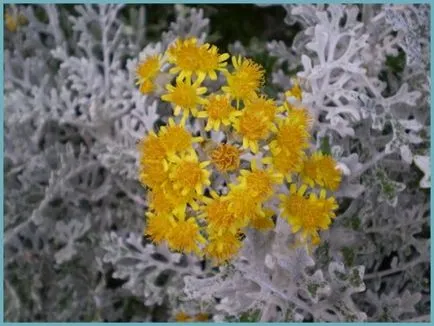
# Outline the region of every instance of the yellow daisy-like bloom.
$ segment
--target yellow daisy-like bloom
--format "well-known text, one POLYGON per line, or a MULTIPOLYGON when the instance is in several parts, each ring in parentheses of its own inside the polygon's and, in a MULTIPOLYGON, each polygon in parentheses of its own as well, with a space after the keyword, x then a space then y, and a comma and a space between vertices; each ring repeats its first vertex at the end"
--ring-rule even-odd
POLYGON ((190 253, 194 252, 200 256, 199 244, 206 242, 205 238, 200 234, 200 230, 199 226, 194 218, 187 218, 189 219, 176 221, 172 219, 172 228, 167 236, 168 243, 171 249, 182 252, 186 253, 190 253))
POLYGON ((260 204, 254 197, 250 196, 245 196, 248 191, 244 186, 236 185, 238 186, 233 186, 227 196, 223 197, 223 201, 229 201, 229 211, 235 215, 242 225, 247 225, 249 222, 252 215, 258 214, 263 217, 265 214, 261 209, 260 204))
POLYGON ((162 141, 155 133, 151 132, 148 136, 140 140, 137 145, 137 148, 140 154, 140 161, 143 165, 146 162, 159 162, 163 160, 166 156, 167 152, 162 141))
POLYGON ((320 152, 315 152, 312 156, 305 161, 301 173, 303 180, 312 187, 316 184, 336 192, 340 184, 342 175, 341 176, 341 171, 337 169, 337 165, 335 160, 329 155, 325 155, 320 152))
POLYGON ((280 173, 284 175, 289 182, 291 179, 291 173, 298 172, 301 168, 301 164, 302 160, 305 156, 305 152, 301 152, 300 155, 293 155, 289 152, 285 151, 280 151, 279 153, 266 157, 261 161, 265 164, 272 165, 275 170, 280 173))
POLYGON ((234 67, 234 72, 226 74, 227 82, 227 86, 222 87, 222 90, 226 93, 230 94, 232 98, 236 99, 237 101, 242 100, 248 100, 255 97, 256 93, 263 84, 265 72, 262 66, 254 62, 250 59, 246 59, 239 56, 238 58, 233 56, 232 59, 232 63, 234 67))
POLYGON ((244 227, 245 225, 244 221, 236 217, 233 213, 229 211, 229 201, 224 200, 215 193, 215 191, 211 191, 212 198, 204 198, 206 205, 200 209, 204 212, 198 217, 205 219, 208 224, 208 230, 213 233, 217 234, 221 234, 224 232, 230 232, 236 234, 239 228, 244 227))
POLYGON ((168 126, 164 126, 160 128, 159 136, 163 145, 167 152, 168 157, 177 153, 181 153, 191 149, 194 143, 198 143, 204 140, 202 137, 193 137, 190 132, 186 129, 183 120, 180 124, 176 124, 172 118, 169 118, 169 122, 168 126))
POLYGON ((184 195, 180 194, 179 190, 173 189, 173 182, 168 182, 162 187, 166 196, 171 202, 172 207, 174 207, 172 211, 175 216, 182 216, 185 212, 188 204, 193 210, 198 211, 200 207, 196 201, 202 201, 203 196, 202 194, 198 194, 194 191, 191 191, 184 195))
POLYGON ((14 16, 7 13, 6 12, 4 17, 5 27, 11 32, 16 32, 18 28, 18 20, 14 16))
POLYGON ((213 261, 215 265, 221 264, 229 260, 235 256, 238 252, 242 244, 237 234, 229 233, 225 233, 218 235, 210 235, 210 240, 208 244, 205 248, 206 255, 210 257, 213 261))
POLYGON ((188 322, 192 321, 192 317, 184 312, 182 311, 180 312, 178 312, 175 316, 175 321, 178 322, 188 322))
POLYGON ((154 188, 159 187, 167 182, 169 177, 168 173, 168 169, 167 165, 164 160, 159 162, 147 162, 141 165, 139 169, 139 181, 144 185, 149 187, 153 189, 154 188))
POLYGON ((139 89, 143 94, 147 94, 152 92, 155 88, 154 81, 160 71, 162 60, 162 55, 152 55, 141 61, 138 65, 136 69, 136 77, 137 81, 136 84, 139 85, 139 89))
POLYGON ((147 223, 146 227, 144 231, 144 235, 149 236, 155 244, 159 244, 164 241, 168 239, 167 237, 170 233, 173 227, 172 218, 169 214, 156 214, 149 212, 145 215, 147 215, 147 223))
POLYGON ((163 101, 171 102, 174 107, 174 113, 176 117, 183 111, 183 121, 187 118, 190 112, 191 112, 194 117, 196 116, 198 111, 197 106, 208 102, 200 96, 206 93, 207 89, 206 87, 200 87, 201 80, 196 80, 193 84, 190 78, 186 78, 185 80, 176 79, 176 86, 170 85, 170 84, 166 86, 168 93, 160 97, 163 101))
POLYGON ((150 191, 149 191, 147 196, 149 208, 158 214, 168 214, 173 211, 173 206, 171 200, 166 196, 165 192, 162 187, 156 187, 150 191))
POLYGON ((335 217, 334 211, 337 207, 336 200, 332 197, 327 199, 325 191, 322 191, 319 197, 313 194, 306 196, 305 193, 307 189, 306 184, 297 189, 296 185, 292 184, 290 187, 290 196, 280 195, 282 216, 286 218, 291 227, 293 232, 296 233, 300 231, 303 239, 311 238, 313 243, 317 244, 319 240, 318 230, 322 229, 323 230, 328 229, 331 222, 331 219, 335 217))
POLYGON ((211 184, 209 180, 210 172, 204 168, 211 163, 208 161, 200 162, 194 150, 180 157, 175 155, 170 161, 175 164, 171 169, 169 177, 172 182, 174 190, 179 191, 182 196, 185 196, 195 191, 200 196, 203 192, 203 188, 211 184))
POLYGON ((14 10, 9 7, 8 9, 12 9, 10 10, 6 10, 5 14, 4 15, 4 20, 5 26, 8 31, 13 32, 13 33, 17 31, 19 27, 28 23, 28 20, 26 16, 19 12, 14 10))
POLYGON ((305 155, 304 150, 309 147, 309 134, 305 128, 297 123, 297 120, 286 118, 279 122, 278 132, 277 133, 274 140, 269 143, 270 149, 273 157, 271 161, 279 172, 287 173, 288 172, 299 171, 305 155))
POLYGON ((296 81, 294 81, 294 85, 286 92, 285 91, 285 96, 289 98, 292 97, 293 97, 300 101, 302 100, 302 90, 298 82, 296 81))
POLYGON ((274 228, 275 224, 272 218, 275 214, 275 212, 271 209, 264 209, 264 211, 265 215, 263 216, 257 214, 253 215, 252 216, 250 222, 250 226, 258 230, 265 231, 274 228))
POLYGON ((275 172, 269 168, 266 170, 262 169, 258 169, 256 165, 256 161, 253 160, 251 163, 251 171, 245 170, 240 171, 241 175, 239 179, 240 185, 245 187, 248 195, 254 198, 259 201, 264 201, 268 199, 273 195, 274 191, 274 185, 283 183, 283 175, 275 172))
POLYGON ((288 114, 288 118, 292 120, 293 122, 306 129, 310 129, 312 126, 313 120, 309 113, 307 109, 303 108, 298 108, 290 106, 286 101, 278 110, 280 112, 285 112, 288 114))
POLYGON ((198 313, 195 317, 195 321, 209 321, 210 319, 210 315, 207 313, 198 313))
POLYGON ((266 117, 268 121, 273 122, 278 111, 278 109, 274 101, 275 100, 269 99, 268 100, 266 96, 262 96, 246 101, 245 106, 245 110, 253 112, 262 115, 266 117))
POLYGON ((216 80, 217 76, 216 71, 222 71, 227 64, 225 61, 229 58, 229 54, 219 54, 216 46, 208 44, 200 45, 199 46, 197 38, 189 38, 185 40, 177 40, 167 51, 170 63, 174 63, 175 67, 171 68, 169 72, 175 74, 179 73, 178 78, 180 79, 189 78, 196 74, 198 80, 203 81, 208 74, 211 80, 216 80))
POLYGON ((238 169, 240 162, 240 157, 241 151, 236 147, 232 145, 228 144, 221 144, 211 152, 211 157, 212 163, 216 166, 219 171, 223 172, 227 172, 232 171, 238 169))
POLYGON ((217 76, 216 71, 226 72, 225 66, 226 67, 228 62, 224 62, 231 56, 227 53, 221 54, 218 53, 218 49, 216 46, 208 44, 201 45, 201 56, 200 67, 196 71, 199 79, 204 78, 208 75, 211 80, 216 80, 217 76))
POLYGON ((216 95, 212 95, 208 97, 208 102, 204 106, 204 111, 199 112, 197 115, 200 118, 207 118, 207 123, 205 129, 207 131, 213 130, 218 131, 221 124, 226 126, 230 125, 233 120, 241 113, 235 109, 231 104, 229 96, 216 95))
POLYGON ((259 150, 258 140, 264 140, 268 137, 270 130, 275 126, 270 123, 265 116, 249 111, 244 110, 239 120, 237 120, 234 126, 237 131, 243 138, 243 149, 249 149, 256 154, 259 150))

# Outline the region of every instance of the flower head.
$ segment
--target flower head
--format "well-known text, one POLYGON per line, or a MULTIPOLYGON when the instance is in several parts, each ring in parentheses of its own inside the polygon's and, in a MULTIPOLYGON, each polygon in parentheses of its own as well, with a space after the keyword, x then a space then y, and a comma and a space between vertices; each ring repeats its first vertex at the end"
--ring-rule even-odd
POLYGON ((172 103, 174 107, 174 113, 177 117, 182 111, 184 120, 188 117, 189 113, 191 112, 193 116, 196 116, 198 109, 197 110, 198 105, 205 104, 207 101, 200 96, 206 93, 207 89, 206 87, 200 87, 201 80, 196 80, 193 84, 190 78, 186 78, 185 80, 176 79, 176 86, 170 85, 170 84, 166 86, 168 93, 162 96, 161 99, 168 102, 172 103))
POLYGON ((334 159, 329 155, 325 155, 320 152, 316 152, 304 162, 302 172, 301 170, 301 175, 304 181, 312 187, 316 184, 331 190, 336 191, 339 186, 342 176, 340 170, 337 169, 337 165, 334 159))
POLYGON ((234 257, 238 252, 241 246, 241 242, 237 234, 229 233, 224 233, 217 235, 211 235, 210 240, 208 244, 205 249, 205 253, 213 260, 216 265, 218 265, 234 257))
POLYGON ((175 316, 175 321, 178 322, 189 322, 193 320, 193 318, 189 315, 182 311, 180 312, 178 312, 175 316))
POLYGON ((234 126, 237 131, 243 138, 243 148, 250 149, 253 153, 257 153, 259 149, 258 141, 263 140, 267 138, 272 127, 270 123, 265 116, 251 111, 244 110, 240 118, 236 122, 234 126))
POLYGON ((170 70, 170 73, 177 74, 179 73, 178 78, 182 79, 191 77, 195 74, 200 81, 205 79, 208 74, 211 80, 217 80, 216 71, 223 70, 227 63, 223 62, 229 58, 229 54, 219 54, 216 46, 208 44, 200 45, 199 46, 197 38, 190 38, 183 40, 177 40, 168 50, 169 62, 170 62, 176 65, 170 70))
POLYGON ((289 98, 293 97, 300 101, 302 100, 302 90, 298 81, 294 81, 294 82, 293 86, 289 90, 285 92, 286 97, 289 98))
POLYGON ((154 243, 159 244, 163 241, 167 240, 168 236, 170 233, 173 227, 172 217, 168 214, 155 214, 150 212, 146 214, 148 216, 146 229, 144 230, 144 234, 150 237, 154 243))
POLYGON ((278 109, 273 99, 267 99, 267 97, 265 96, 258 96, 260 97, 253 98, 245 102, 245 110, 253 112, 262 115, 266 117, 268 121, 273 122, 278 109))
POLYGON ((260 215, 258 214, 252 215, 250 222, 250 226, 258 230, 264 231, 267 230, 274 228, 275 224, 272 218, 276 213, 271 209, 265 209, 264 211, 265 215, 260 215))
POLYGON ((200 209, 204 212, 199 216, 207 220, 208 226, 208 230, 213 233, 217 234, 221 234, 224 232, 230 232, 234 234, 237 233, 238 229, 245 226, 244 220, 237 218, 233 213, 229 211, 229 201, 225 201, 220 197, 213 191, 211 193, 213 198, 205 198, 206 205, 200 209))
POLYGON ((189 131, 185 127, 184 123, 176 124, 172 118, 170 118, 168 126, 164 126, 160 128, 160 132, 159 134, 162 144, 167 152, 169 156, 178 153, 182 153, 192 149, 192 144, 200 142, 204 139, 201 137, 193 137, 189 131))
POLYGON ((139 141, 137 147, 139 151, 140 156, 140 160, 142 163, 147 162, 159 162, 163 160, 166 156, 167 151, 161 139, 155 133, 151 132, 148 136, 144 138, 139 141))
POLYGON ((212 163, 216 166, 218 170, 222 172, 226 172, 235 170, 239 167, 240 161, 240 155, 241 151, 236 147, 232 145, 228 144, 219 144, 211 153, 211 157, 212 163))
POLYGON ((205 128, 206 131, 210 131, 212 129, 216 131, 219 129, 221 124, 228 126, 230 125, 231 121, 233 121, 235 117, 239 115, 239 111, 236 111, 234 107, 232 107, 230 100, 228 96, 218 95, 212 95, 208 97, 208 102, 202 107, 205 109, 196 115, 200 118, 207 118, 207 124, 205 128))
POLYGON ((254 62, 250 59, 246 59, 241 57, 232 57, 232 61, 234 68, 234 72, 226 74, 227 82, 227 86, 222 87, 222 90, 226 93, 230 94, 232 98, 236 99, 237 101, 242 100, 247 100, 255 97, 257 92, 264 82, 264 70, 262 66, 254 62))
POLYGON ((266 200, 274 194, 274 186, 283 182, 283 175, 275 172, 271 168, 265 169, 258 169, 256 165, 256 161, 252 161, 251 167, 252 171, 245 170, 241 170, 240 185, 244 186, 246 190, 248 195, 254 198, 259 201, 263 201, 266 200))
POLYGON ((328 229, 331 222, 331 219, 335 217, 334 210, 338 208, 334 197, 326 198, 326 192, 322 190, 319 197, 314 194, 304 195, 308 187, 304 185, 298 188, 293 183, 290 187, 290 196, 280 195, 282 216, 286 218, 288 222, 292 227, 292 231, 295 233, 301 231, 303 240, 310 237, 314 243, 317 243, 319 239, 318 232, 321 228, 323 230, 328 229))
POLYGON ((306 129, 295 120, 290 118, 286 118, 279 121, 278 130, 274 140, 269 143, 270 149, 273 157, 272 161, 278 171, 283 172, 298 171, 305 156, 304 150, 309 147, 309 134, 306 129))
POLYGON ((210 161, 199 162, 197 155, 194 151, 190 151, 189 153, 182 156, 174 156, 171 161, 173 165, 169 174, 169 177, 173 185, 173 189, 180 192, 180 195, 185 196, 190 193, 195 192, 199 195, 203 193, 204 186, 210 185, 209 177, 211 173, 204 168, 209 165, 210 161))
POLYGON ((146 162, 140 165, 139 172, 139 181, 145 186, 152 188, 160 187, 160 186, 168 181, 168 169, 167 165, 164 160, 157 162, 146 162))
POLYGON ((139 89, 143 94, 151 93, 155 88, 154 82, 156 78, 160 71, 162 60, 162 55, 152 55, 141 61, 138 65, 136 69, 136 77, 137 81, 136 84, 139 85, 139 89))
POLYGON ((232 188, 226 197, 222 199, 229 202, 229 211, 234 214, 236 218, 240 221, 241 225, 247 225, 249 222, 252 215, 258 214, 263 216, 264 214, 261 209, 260 204, 254 197, 246 195, 247 191, 246 187, 239 185, 237 185, 232 187, 232 188))
POLYGON ((201 235, 199 226, 194 218, 189 218, 185 220, 172 221, 173 226, 167 236, 168 243, 170 247, 174 250, 183 252, 188 253, 194 252, 200 254, 199 246, 198 245, 206 242, 205 238, 201 235))

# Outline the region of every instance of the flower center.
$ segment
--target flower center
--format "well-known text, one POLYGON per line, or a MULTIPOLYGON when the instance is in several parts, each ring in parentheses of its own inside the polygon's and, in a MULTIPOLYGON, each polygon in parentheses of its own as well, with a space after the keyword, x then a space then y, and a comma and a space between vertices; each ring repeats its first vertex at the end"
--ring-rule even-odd
POLYGON ((257 140, 265 137, 268 131, 268 129, 265 122, 260 115, 254 114, 250 114, 245 112, 240 120, 240 132, 245 136, 251 140, 257 140))
POLYGON ((228 118, 232 109, 231 105, 226 97, 218 98, 214 97, 210 99, 210 101, 206 106, 207 111, 210 118, 215 120, 228 118))
POLYGON ((176 179, 181 183, 184 188, 193 188, 199 183, 201 179, 202 171, 198 163, 192 162, 181 162, 177 169, 176 170, 176 179))
POLYGON ((172 94, 173 102, 177 105, 181 107, 186 109, 190 108, 194 108, 196 106, 197 98, 196 90, 193 86, 185 84, 179 84, 175 89, 172 94))

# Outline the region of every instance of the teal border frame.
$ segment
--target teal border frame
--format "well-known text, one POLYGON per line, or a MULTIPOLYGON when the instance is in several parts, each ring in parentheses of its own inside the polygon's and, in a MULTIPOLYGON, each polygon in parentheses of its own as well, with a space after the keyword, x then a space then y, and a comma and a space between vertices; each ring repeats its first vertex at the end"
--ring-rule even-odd
MULTIPOLYGON (((254 1, 248 0, 223 0, 217 1, 209 0, 195 1, 189 0, 179 1, 175 0, 141 1, 133 1, 129 0, 123 1, 109 1, 105 0, 91 1, 87 1, 67 0, 63 1, 51 0, 44 1, 32 0, 23 1, 5 0, 0 9, 0 18, 3 23, 0 33, 0 42, 3 50, 4 46, 4 5, 9 4, 31 4, 46 3, 69 4, 98 3, 118 3, 120 2, 128 4, 173 4, 177 3, 190 4, 200 4, 204 3, 221 4, 292 4, 297 3, 302 4, 306 3, 325 4, 335 3, 358 4, 381 4, 385 3, 402 4, 431 4, 430 0, 416 1, 410 1, 400 0, 396 1, 372 0, 368 0, 356 1, 352 0, 342 1, 331 0, 327 1, 323 0, 309 2, 298 0, 295 1, 281 0, 274 1, 270 0, 254 1)), ((2 50, 0 54, 1 74, 0 85, 3 90, 0 102, 0 128, 2 136, 4 131, 4 51, 2 50)), ((0 172, 2 181, 0 191, 1 196, 0 201, 2 208, 0 238, 3 244, 4 226, 4 195, 4 161, 1 159, 0 168, 0 172)), ((0 288, 0 300, 1 304, 0 311, 0 320, 3 324, 4 316, 4 301, 3 297, 4 291, 4 282, 0 288)), ((434 62, 433 49, 433 31, 434 13, 431 5, 431 20, 430 24, 431 30, 431 63, 434 62)), ((81 323, 79 324, 92 325, 98 324, 105 325, 111 324, 116 325, 122 324, 135 325, 152 324, 150 323, 81 323)), ((0 274, 3 280, 4 266, 4 248, 2 245, 1 249, 0 270, 0 274)), ((433 253, 431 249, 431 296, 434 290, 433 279, 433 253)), ((431 106, 430 126, 431 130, 431 145, 434 137, 433 132, 434 119, 431 106)), ((434 207, 432 189, 430 192, 430 205, 431 215, 434 207)), ((430 154, 431 164, 431 174, 433 174, 433 165, 434 153, 431 148, 430 154)), ((431 98, 434 90, 432 83, 434 75, 432 66, 430 73, 431 79, 431 98)), ((4 137, 1 137, 0 142, 1 153, 4 153, 4 137)), ((22 325, 44 325, 47 323, 19 323, 22 325)), ((434 228, 431 218, 430 232, 431 230, 431 245, 434 228)), ((370 325, 379 325, 383 326, 395 323, 370 323, 370 325)), ((431 323, 403 323, 409 325, 422 325, 431 323)), ((431 321, 433 321, 433 303, 431 299, 431 321)), ((188 323, 164 323, 170 325, 190 324, 188 323)), ((270 323, 270 325, 288 325, 285 323, 270 323)), ((210 324, 208 323, 193 323, 198 326, 210 324)), ((362 325, 362 323, 341 323, 344 324, 358 324, 362 325)), ((302 325, 304 323, 290 323, 302 325)), ((248 325, 251 323, 238 323, 248 325)), ((4 323, 7 325, 16 323, 4 323)), ((222 324, 228 325, 231 323, 223 323, 222 324)), ((55 323, 58 324, 68 324, 66 323, 55 323)))

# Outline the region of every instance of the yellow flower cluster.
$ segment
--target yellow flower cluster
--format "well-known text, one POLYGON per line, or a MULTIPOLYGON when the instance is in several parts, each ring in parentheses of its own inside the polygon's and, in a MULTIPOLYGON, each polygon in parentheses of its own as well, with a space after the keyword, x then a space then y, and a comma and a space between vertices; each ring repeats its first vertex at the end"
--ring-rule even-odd
MULTIPOLYGON (((164 66, 173 77, 173 82, 165 86, 166 91, 160 98, 172 106, 174 115, 157 133, 152 132, 139 142, 140 162, 139 180, 149 189, 148 195, 149 209, 144 233, 157 244, 166 242, 172 250, 204 256, 219 264, 233 258, 242 246, 242 234, 246 228, 252 227, 262 231, 274 228, 277 214, 286 220, 293 233, 298 235, 301 241, 316 244, 320 241, 318 231, 329 228, 338 206, 335 199, 328 192, 337 190, 342 177, 334 160, 328 155, 310 151, 310 131, 312 120, 307 110, 285 102, 281 105, 261 92, 265 77, 265 72, 261 65, 247 58, 233 56, 231 60, 232 66, 228 65, 229 54, 221 54, 215 45, 201 44, 196 38, 175 41, 163 55, 151 55, 137 64, 137 86, 146 95, 156 88, 159 74, 166 73, 164 66), (187 121, 195 121, 201 126, 201 136, 194 136, 187 127, 187 121), (224 142, 218 144, 211 139, 209 131, 217 131, 224 134, 224 142), (211 91, 209 86, 212 81, 219 85, 216 91, 211 91), (243 159, 250 151, 252 159, 243 159)), ((297 84, 285 94, 301 100, 301 87, 297 84)))
POLYGON ((15 32, 18 30, 20 26, 25 26, 28 22, 28 21, 25 15, 19 12, 14 8, 8 7, 4 15, 4 23, 7 30, 11 32, 15 32))

